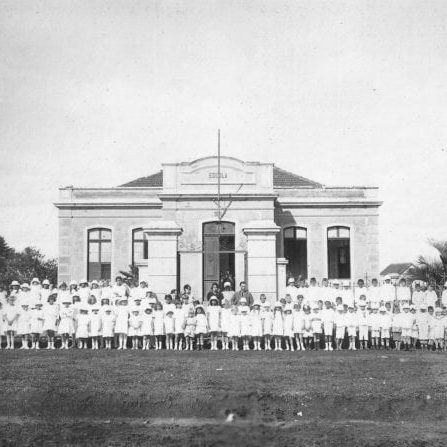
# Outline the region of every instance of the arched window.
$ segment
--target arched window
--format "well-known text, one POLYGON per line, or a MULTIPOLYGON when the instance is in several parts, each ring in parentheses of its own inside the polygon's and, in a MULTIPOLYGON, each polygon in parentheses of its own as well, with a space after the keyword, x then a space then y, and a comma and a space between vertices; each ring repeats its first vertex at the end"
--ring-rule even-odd
POLYGON ((306 279, 308 275, 307 250, 307 229, 302 227, 290 227, 284 229, 283 233, 284 239, 284 257, 289 260, 288 267, 288 277, 293 277, 296 279, 306 279))
POLYGON ((132 230, 132 265, 142 260, 148 260, 148 242, 142 229, 140 228, 132 230))
POLYGON ((350 279, 351 275, 350 254, 350 231, 349 227, 339 226, 336 226, 327 228, 328 265, 328 279, 350 279))
POLYGON ((112 239, 112 231, 104 228, 96 228, 88 231, 88 257, 87 261, 88 265, 88 280, 110 280, 111 278, 112 239))

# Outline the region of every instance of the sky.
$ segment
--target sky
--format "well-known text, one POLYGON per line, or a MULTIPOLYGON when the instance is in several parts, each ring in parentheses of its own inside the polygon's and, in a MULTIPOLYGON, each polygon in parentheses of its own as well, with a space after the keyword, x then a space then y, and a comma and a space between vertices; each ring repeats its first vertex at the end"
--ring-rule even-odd
POLYGON ((57 256, 57 209, 53 206, 60 186, 111 187, 160 170, 161 163, 187 161, 216 153, 216 134, 219 127, 222 134, 222 154, 250 161, 272 162, 282 168, 332 186, 371 185, 380 187, 380 249, 382 269, 390 262, 414 261, 419 254, 434 256, 427 242, 428 238, 447 239, 447 2, 441 1, 287 1, 197 0, 181 1, 76 1, 2 0, 0 10, 0 233, 16 250, 32 245, 49 256, 57 256))

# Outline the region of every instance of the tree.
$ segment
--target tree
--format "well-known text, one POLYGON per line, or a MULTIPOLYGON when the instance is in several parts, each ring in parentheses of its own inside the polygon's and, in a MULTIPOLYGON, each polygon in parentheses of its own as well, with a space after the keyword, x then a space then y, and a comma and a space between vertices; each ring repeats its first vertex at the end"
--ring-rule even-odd
POLYGON ((30 282, 34 276, 41 280, 48 279, 52 285, 57 285, 57 260, 53 259, 46 259, 44 255, 37 249, 33 247, 26 247, 22 252, 18 252, 8 246, 4 238, 0 236, 0 283, 7 287, 14 280, 21 282, 30 282))
POLYGON ((425 256, 419 256, 416 264, 410 271, 410 275, 413 280, 418 280, 433 284, 438 287, 443 285, 447 278, 447 241, 429 240, 428 243, 438 251, 439 259, 434 258, 434 259, 423 257, 425 256))

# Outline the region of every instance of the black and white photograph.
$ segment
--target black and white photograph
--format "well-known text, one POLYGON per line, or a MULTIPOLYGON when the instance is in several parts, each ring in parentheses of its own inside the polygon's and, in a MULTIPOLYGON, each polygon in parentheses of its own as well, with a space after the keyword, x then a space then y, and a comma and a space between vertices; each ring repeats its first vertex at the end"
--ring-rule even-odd
POLYGON ((389 447, 445 446, 447 442, 447 2, 433 0, 0 0, 0 446, 74 446, 389 447))

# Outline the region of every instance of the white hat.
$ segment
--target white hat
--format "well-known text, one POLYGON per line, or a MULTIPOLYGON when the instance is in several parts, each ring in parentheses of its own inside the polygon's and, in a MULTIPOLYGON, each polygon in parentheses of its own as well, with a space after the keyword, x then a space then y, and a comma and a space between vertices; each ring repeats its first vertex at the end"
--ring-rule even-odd
POLYGON ((406 302, 404 302, 402 306, 402 309, 409 309, 412 307, 406 302))
POLYGON ((383 306, 382 305, 379 309, 379 312, 387 312, 386 308, 383 306))
POLYGON ((436 307, 435 310, 435 312, 442 312, 442 308, 438 307, 436 307))
POLYGON ((209 302, 213 301, 217 301, 217 302, 219 301, 218 298, 214 295, 212 295, 209 300, 209 302))
POLYGON ((50 283, 48 279, 44 279, 46 280, 43 280, 42 284, 45 285, 50 285, 50 283))
POLYGON ((425 304, 421 304, 419 307, 419 310, 427 310, 427 306, 425 304))
POLYGON ((247 301, 245 297, 243 295, 240 299, 240 303, 247 303, 247 301))
POLYGON ((293 308, 291 304, 287 304, 284 308, 284 311, 291 311, 292 313, 293 309, 293 308))
POLYGON ((79 285, 78 284, 75 280, 71 280, 73 281, 70 281, 69 285, 71 286, 75 285, 79 285))
POLYGON ((363 300, 359 302, 359 307, 366 307, 366 301, 363 300))
POLYGON ((10 286, 12 287, 13 286, 19 286, 20 288, 20 285, 18 281, 14 280, 15 281, 12 281, 10 286))
POLYGON ((249 309, 248 306, 240 306, 240 312, 248 312, 249 309))
POLYGON ((31 283, 32 283, 36 282, 40 284, 40 280, 39 279, 35 277, 35 278, 32 279, 31 283))
POLYGON ((93 285, 98 285, 99 287, 99 284, 97 280, 94 280, 90 283, 93 285))
POLYGON ((23 284, 19 287, 24 288, 28 288, 29 290, 30 287, 28 283, 21 283, 23 284))
POLYGON ((412 304, 410 306, 410 310, 416 310, 416 306, 412 304))
POLYGON ((288 284, 289 284, 293 282, 294 284, 295 280, 295 279, 291 277, 291 278, 288 279, 288 284))
POLYGON ((58 290, 57 288, 53 288, 51 291, 49 296, 53 295, 57 295, 58 294, 58 290))
POLYGON ((344 310, 343 305, 339 305, 341 304, 337 305, 336 310, 339 311, 343 311, 344 310))
POLYGON ((254 306, 261 306, 261 302, 258 300, 254 300, 253 305, 254 306))
POLYGON ((387 274, 389 275, 386 275, 384 279, 386 280, 384 281, 388 280, 391 280, 391 275, 387 274))
POLYGON ((223 283, 224 287, 231 287, 231 283, 227 281, 223 283))
POLYGON ((88 284, 88 281, 86 279, 82 279, 79 283, 80 284, 88 284))
POLYGON ((335 285, 339 285, 340 283, 340 281, 336 279, 332 281, 332 284, 335 285))

